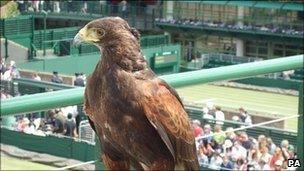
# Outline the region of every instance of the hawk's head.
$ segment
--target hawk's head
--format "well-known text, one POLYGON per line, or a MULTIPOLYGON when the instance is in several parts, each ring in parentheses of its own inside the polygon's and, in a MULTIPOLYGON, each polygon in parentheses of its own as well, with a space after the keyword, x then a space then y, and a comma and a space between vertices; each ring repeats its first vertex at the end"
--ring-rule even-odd
POLYGON ((106 18, 97 19, 90 22, 83 27, 77 34, 74 38, 73 44, 77 45, 81 43, 81 42, 92 43, 98 46, 103 46, 105 42, 106 43, 116 39, 124 39, 131 38, 139 40, 140 35, 136 29, 129 26, 127 22, 119 17, 104 17, 106 18))

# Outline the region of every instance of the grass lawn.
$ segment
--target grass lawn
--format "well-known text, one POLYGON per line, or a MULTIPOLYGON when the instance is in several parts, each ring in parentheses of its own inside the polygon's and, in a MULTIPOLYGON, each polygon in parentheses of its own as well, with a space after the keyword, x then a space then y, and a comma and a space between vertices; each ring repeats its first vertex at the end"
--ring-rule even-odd
MULTIPOLYGON (((289 116, 294 115, 298 113, 298 97, 289 95, 285 95, 273 93, 264 92, 249 90, 234 88, 218 86, 211 85, 205 84, 200 84, 196 85, 178 88, 176 89, 181 97, 188 101, 204 102, 211 101, 215 104, 224 107, 235 108, 244 107, 245 109, 259 112, 263 113, 264 112, 271 113, 280 116, 289 116)), ((286 125, 286 129, 297 130, 297 118, 287 120, 286 125)))
POLYGON ((16 158, 5 156, 1 156, 1 165, 0 170, 53 170, 57 168, 55 167, 54 167, 38 163, 28 161, 16 158))

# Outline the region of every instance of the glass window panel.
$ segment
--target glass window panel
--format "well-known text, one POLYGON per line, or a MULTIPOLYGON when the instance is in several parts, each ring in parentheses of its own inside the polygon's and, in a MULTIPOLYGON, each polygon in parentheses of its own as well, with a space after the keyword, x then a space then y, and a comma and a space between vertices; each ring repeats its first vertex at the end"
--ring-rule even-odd
POLYGON ((259 54, 268 54, 268 49, 266 48, 259 48, 258 51, 259 54))

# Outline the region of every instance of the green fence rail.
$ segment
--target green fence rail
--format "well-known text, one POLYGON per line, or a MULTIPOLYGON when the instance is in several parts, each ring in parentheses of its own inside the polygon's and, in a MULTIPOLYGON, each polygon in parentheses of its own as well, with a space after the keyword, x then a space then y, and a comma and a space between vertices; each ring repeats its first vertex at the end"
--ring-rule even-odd
MULTIPOLYGON (((202 83, 212 82, 222 80, 229 80, 236 79, 258 75, 266 74, 275 72, 279 72, 287 70, 303 68, 303 55, 298 55, 294 56, 255 62, 242 64, 203 70, 182 73, 166 75, 159 77, 167 81, 171 85, 175 87, 197 84, 202 83)), ((63 90, 59 91, 36 94, 28 96, 17 97, 7 100, 3 100, 1 104, 1 116, 19 113, 23 113, 42 110, 51 109, 57 107, 67 106, 72 105, 79 104, 83 102, 83 94, 84 88, 75 88, 73 89, 63 90)))

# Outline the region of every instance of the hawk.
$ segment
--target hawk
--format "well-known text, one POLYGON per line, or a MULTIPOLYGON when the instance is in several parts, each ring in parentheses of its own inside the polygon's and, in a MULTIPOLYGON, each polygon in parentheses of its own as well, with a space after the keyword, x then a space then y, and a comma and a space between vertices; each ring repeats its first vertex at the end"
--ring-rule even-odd
POLYGON ((109 170, 129 170, 131 165, 134 169, 143 170, 198 170, 199 168, 193 132, 182 102, 176 91, 172 88, 164 81, 158 78, 155 74, 149 67, 141 51, 139 42, 140 34, 135 28, 130 27, 126 21, 118 17, 107 17, 94 20, 85 25, 77 34, 74 39, 75 44, 86 42, 96 45, 100 50, 102 56, 88 80, 85 90, 84 109, 90 121, 91 125, 97 134, 100 140, 103 153, 102 158, 106 168, 109 170))

